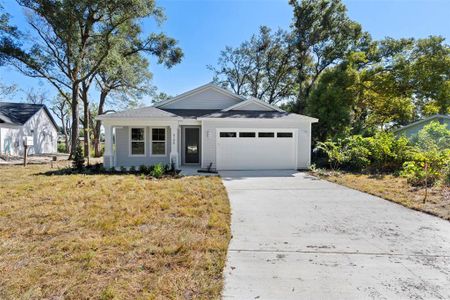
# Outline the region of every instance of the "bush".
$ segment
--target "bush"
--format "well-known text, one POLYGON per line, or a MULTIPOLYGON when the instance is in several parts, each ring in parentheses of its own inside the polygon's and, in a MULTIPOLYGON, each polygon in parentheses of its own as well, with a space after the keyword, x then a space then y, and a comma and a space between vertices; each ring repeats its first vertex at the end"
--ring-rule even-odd
POLYGON ((343 163, 346 169, 354 171, 360 171, 366 169, 371 163, 370 158, 371 152, 369 149, 367 139, 362 137, 361 135, 355 135, 350 137, 345 140, 345 145, 342 150, 344 158, 343 163))
POLYGON ((434 185, 437 181, 441 179, 445 182, 448 180, 448 167, 450 163, 450 149, 440 151, 436 149, 424 152, 418 151, 413 155, 412 160, 404 163, 403 169, 400 173, 401 176, 405 177, 410 184, 417 186, 434 185))
POLYGON ((66 144, 64 143, 58 143, 57 146, 57 152, 60 153, 67 153, 66 144))
POLYGON ((139 173, 144 174, 145 174, 145 175, 150 173, 149 170, 149 168, 145 165, 140 165, 139 168, 139 173))
POLYGON ((164 165, 161 163, 157 163, 159 164, 154 165, 153 169, 151 173, 152 176, 156 178, 159 178, 164 174, 165 170, 164 165))
POLYGON ((124 173, 128 171, 127 170, 126 167, 122 166, 120 166, 120 172, 124 173))
POLYGON ((81 170, 84 168, 85 160, 83 155, 83 151, 81 146, 79 144, 76 148, 74 155, 72 164, 75 169, 80 171, 81 170))
POLYGON ((129 172, 132 173, 136 173, 136 167, 135 166, 131 166, 129 169, 129 172))

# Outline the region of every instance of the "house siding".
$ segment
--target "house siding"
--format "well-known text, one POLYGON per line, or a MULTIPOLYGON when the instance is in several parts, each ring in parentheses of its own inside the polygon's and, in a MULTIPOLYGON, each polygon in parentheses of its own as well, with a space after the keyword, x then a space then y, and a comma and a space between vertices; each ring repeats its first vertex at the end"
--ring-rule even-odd
POLYGON ((170 127, 162 126, 156 126, 152 127, 146 126, 132 126, 135 127, 145 127, 146 131, 145 135, 146 137, 145 141, 146 145, 146 152, 145 156, 130 156, 130 140, 129 136, 130 132, 130 126, 126 126, 124 127, 116 128, 115 143, 116 143, 115 158, 115 165, 117 168, 124 167, 129 168, 133 166, 138 167, 142 165, 150 166, 158 163, 169 164, 170 162, 171 140, 170 141, 171 134, 170 127), (151 156, 151 128, 166 128, 166 156, 151 156))
POLYGON ((299 122, 282 120, 249 120, 241 121, 237 120, 232 122, 228 121, 214 120, 213 121, 207 120, 202 121, 202 140, 203 144, 202 167, 204 168, 208 167, 211 162, 214 169, 216 166, 216 146, 217 128, 245 128, 254 129, 275 128, 298 129, 297 150, 297 169, 303 169, 309 167, 310 163, 311 149, 311 123, 307 122, 299 122))
POLYGON ((0 125, 0 154, 17 155, 23 155, 24 148, 23 145, 23 140, 25 136, 33 136, 33 141, 34 145, 29 148, 28 154, 38 154, 57 153, 57 130, 43 108, 34 115, 22 126, 14 126, 0 125))
POLYGON ((183 98, 177 101, 161 106, 161 108, 170 109, 223 109, 229 107, 243 101, 236 98, 217 91, 211 89, 190 95, 183 98))
POLYGON ((432 119, 427 121, 428 122, 423 122, 419 124, 417 124, 407 128, 398 130, 396 133, 397 136, 401 136, 403 135, 409 138, 411 138, 417 135, 419 131, 423 129, 424 127, 432 122, 438 121, 438 122, 442 124, 446 124, 448 129, 450 129, 450 122, 448 119, 442 118, 436 118, 432 119))

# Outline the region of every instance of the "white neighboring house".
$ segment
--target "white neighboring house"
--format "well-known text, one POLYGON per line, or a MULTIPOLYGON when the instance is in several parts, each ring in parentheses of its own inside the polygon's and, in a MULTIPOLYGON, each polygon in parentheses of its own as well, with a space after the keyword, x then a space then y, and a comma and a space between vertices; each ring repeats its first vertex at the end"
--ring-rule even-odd
POLYGON ((255 98, 245 98, 213 84, 207 84, 167 100, 157 103, 153 106, 102 115, 98 116, 105 128, 105 142, 104 163, 105 167, 128 167, 160 163, 169 164, 173 162, 178 167, 185 165, 222 170, 293 169, 305 169, 310 165, 311 143, 311 124, 317 122, 317 119, 302 115, 289 113, 255 98))
POLYGON ((23 155, 24 146, 23 141, 25 136, 29 136, 33 137, 33 146, 29 147, 28 154, 44 154, 57 152, 57 134, 58 132, 57 125, 45 105, 41 104, 16 103, 4 102, 0 102, 0 155, 10 155, 14 156, 23 155))

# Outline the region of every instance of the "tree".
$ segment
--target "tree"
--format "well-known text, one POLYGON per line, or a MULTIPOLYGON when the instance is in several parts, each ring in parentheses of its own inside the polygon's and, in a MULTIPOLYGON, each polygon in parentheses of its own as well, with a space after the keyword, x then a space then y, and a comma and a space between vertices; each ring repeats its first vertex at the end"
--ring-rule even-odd
POLYGON ((443 114, 450 114, 450 46, 446 44, 444 37, 433 36, 423 39, 419 39, 416 43, 411 55, 411 68, 412 86, 414 90, 414 95, 421 110, 424 115, 430 115, 438 113, 443 114))
POLYGON ((126 29, 135 33, 134 38, 128 41, 131 45, 131 53, 147 52, 151 53, 155 51, 155 44, 162 47, 155 52, 162 53, 157 59, 162 60, 167 56, 180 55, 181 50, 175 47, 175 41, 168 38, 163 34, 152 34, 141 39, 141 26, 138 20, 148 17, 154 17, 159 23, 163 16, 161 10, 156 7, 153 0, 112 0, 108 1, 76 0, 53 1, 49 0, 17 0, 19 4, 28 9, 30 13, 28 21, 38 38, 33 40, 31 48, 3 45, 0 49, 0 53, 8 57, 11 63, 27 76, 46 79, 56 88, 61 95, 71 95, 67 99, 70 103, 72 112, 71 153, 75 150, 78 143, 80 86, 97 72, 118 40, 114 38, 126 29))
POLYGON ((25 99, 27 103, 38 104, 43 104, 48 101, 46 100, 48 99, 47 92, 45 91, 35 91, 34 88, 30 88, 26 93, 26 99, 25 99))
POLYGON ((295 50, 291 35, 287 32, 283 30, 279 30, 273 33, 267 26, 261 26, 258 35, 253 35, 250 40, 243 43, 238 48, 227 47, 221 53, 216 67, 208 66, 208 68, 214 72, 214 81, 225 87, 232 89, 235 93, 242 95, 251 96, 265 101, 272 104, 288 99, 294 94, 295 88, 295 68, 293 59, 295 50))
POLYGON ((328 68, 342 61, 351 50, 367 46, 368 35, 362 32, 361 26, 347 17, 345 5, 339 0, 304 0, 299 3, 297 0, 290 0, 289 3, 293 8, 294 16, 292 27, 296 51, 295 56, 297 72, 296 82, 298 87, 297 98, 294 107, 296 112, 303 113, 305 109, 307 100, 317 80, 322 72, 328 68))
POLYGON ((66 97, 59 95, 54 98, 51 104, 50 109, 53 113, 59 120, 61 124, 61 132, 64 136, 65 146, 65 151, 69 153, 70 145, 69 134, 71 126, 70 121, 70 105, 66 97))

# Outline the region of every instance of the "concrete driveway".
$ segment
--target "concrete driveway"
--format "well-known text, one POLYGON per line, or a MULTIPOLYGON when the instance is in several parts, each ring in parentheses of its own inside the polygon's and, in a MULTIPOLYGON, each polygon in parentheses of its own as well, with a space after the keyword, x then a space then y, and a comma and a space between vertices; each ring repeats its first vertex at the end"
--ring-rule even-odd
POLYGON ((450 299, 450 222, 422 213, 411 210, 382 199, 309 176, 304 173, 295 173, 288 171, 249 171, 233 172, 220 172, 230 198, 232 211, 232 239, 229 247, 223 299, 450 299))

